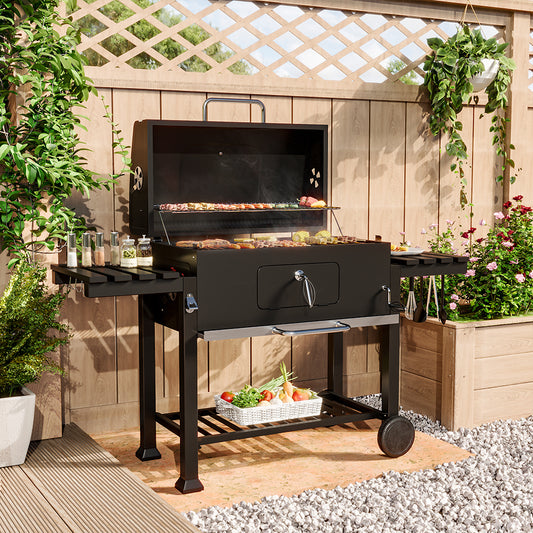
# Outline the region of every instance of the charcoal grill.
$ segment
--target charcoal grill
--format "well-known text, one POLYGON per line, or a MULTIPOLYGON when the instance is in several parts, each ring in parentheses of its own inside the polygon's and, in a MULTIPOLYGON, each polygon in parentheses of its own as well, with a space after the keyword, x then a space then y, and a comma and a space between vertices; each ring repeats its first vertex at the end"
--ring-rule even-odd
POLYGON ((327 126, 144 120, 135 124, 132 148, 132 172, 130 192, 130 229, 134 235, 148 235, 154 239, 154 267, 134 270, 115 268, 69 269, 61 265, 53 267, 58 283, 74 279, 84 281, 86 296, 138 294, 140 353, 140 446, 136 454, 140 460, 159 459, 155 430, 157 422, 180 436, 180 476, 175 485, 183 494, 204 489, 198 477, 198 445, 376 418, 383 420, 377 438, 383 453, 394 458, 408 452, 414 440, 414 426, 399 414, 399 306, 393 303, 398 297, 400 276, 465 272, 466 266, 461 257, 421 255, 416 258, 398 258, 391 264, 390 243, 361 240, 340 244, 252 249, 206 249, 175 246, 174 241, 193 240, 216 236, 233 237, 243 234, 324 230, 335 209, 330 203, 327 172, 327 126), (320 416, 242 427, 218 415, 213 408, 197 410, 197 337, 210 341, 266 335, 295 336, 321 333, 328 335, 328 388, 320 393, 324 406, 320 416), (343 333, 353 327, 384 326, 384 340, 380 353, 382 409, 374 409, 343 395, 343 333), (180 413, 155 413, 154 322, 179 331, 180 413), (326 207, 308 208, 290 205, 302 196, 313 196, 326 202, 326 207), (168 211, 165 204, 210 204, 208 209, 168 211))

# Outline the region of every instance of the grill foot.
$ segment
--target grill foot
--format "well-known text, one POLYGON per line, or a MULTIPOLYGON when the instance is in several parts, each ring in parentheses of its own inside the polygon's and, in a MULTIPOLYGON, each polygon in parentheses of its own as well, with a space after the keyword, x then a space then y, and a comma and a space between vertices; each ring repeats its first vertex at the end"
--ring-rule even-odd
POLYGON ((161 458, 161 455, 157 448, 144 448, 140 447, 136 452, 136 457, 142 461, 145 461, 159 459, 161 458))
POLYGON ((181 477, 175 482, 175 488, 179 491, 184 494, 202 491, 204 488, 203 484, 201 483, 199 479, 194 479, 186 480, 181 477))

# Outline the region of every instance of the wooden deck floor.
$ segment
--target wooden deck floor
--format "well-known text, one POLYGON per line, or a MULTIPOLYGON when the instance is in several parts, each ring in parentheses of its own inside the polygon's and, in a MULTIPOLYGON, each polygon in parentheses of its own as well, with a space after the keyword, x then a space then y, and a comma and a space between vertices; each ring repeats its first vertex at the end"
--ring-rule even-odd
POLYGON ((198 530, 106 451, 75 425, 65 427, 63 438, 32 443, 25 463, 19 466, 0 468, 0 531, 7 533, 33 532, 38 533, 70 532, 83 533, 194 533, 198 530))

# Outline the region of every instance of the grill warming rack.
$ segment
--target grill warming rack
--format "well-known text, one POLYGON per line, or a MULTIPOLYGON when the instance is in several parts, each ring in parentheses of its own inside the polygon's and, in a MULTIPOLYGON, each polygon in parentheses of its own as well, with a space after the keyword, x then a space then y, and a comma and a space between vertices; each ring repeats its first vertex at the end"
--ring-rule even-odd
POLYGON ((179 210, 173 210, 163 209, 160 204, 153 204, 153 210, 158 214, 167 243, 171 243, 169 235, 164 219, 163 215, 172 215, 172 216, 197 213, 198 214, 229 214, 234 213, 245 214, 277 212, 284 213, 309 212, 329 212, 334 220, 340 236, 344 236, 342 229, 335 212, 342 208, 335 206, 328 206, 320 208, 314 208, 301 206, 295 207, 280 208, 276 207, 266 208, 240 209, 201 209, 179 210))

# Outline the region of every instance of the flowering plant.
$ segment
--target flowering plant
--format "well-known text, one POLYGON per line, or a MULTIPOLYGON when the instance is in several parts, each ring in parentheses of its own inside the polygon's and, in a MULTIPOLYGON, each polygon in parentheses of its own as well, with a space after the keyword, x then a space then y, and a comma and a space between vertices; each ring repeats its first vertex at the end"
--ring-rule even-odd
MULTIPOLYGON (((514 202, 508 201, 503 206, 507 213, 499 212, 494 213, 495 225, 488 232, 486 237, 475 238, 476 228, 472 227, 461 233, 465 250, 464 254, 469 256, 466 275, 447 277, 445 290, 447 298, 448 315, 451 320, 460 318, 487 319, 526 314, 530 311, 533 300, 533 215, 532 208, 522 203, 523 196, 519 195, 513 198, 514 202)), ((449 220, 447 228, 443 234, 437 234, 428 241, 432 251, 448 253, 454 252, 452 243, 454 238, 453 224, 449 220)))

